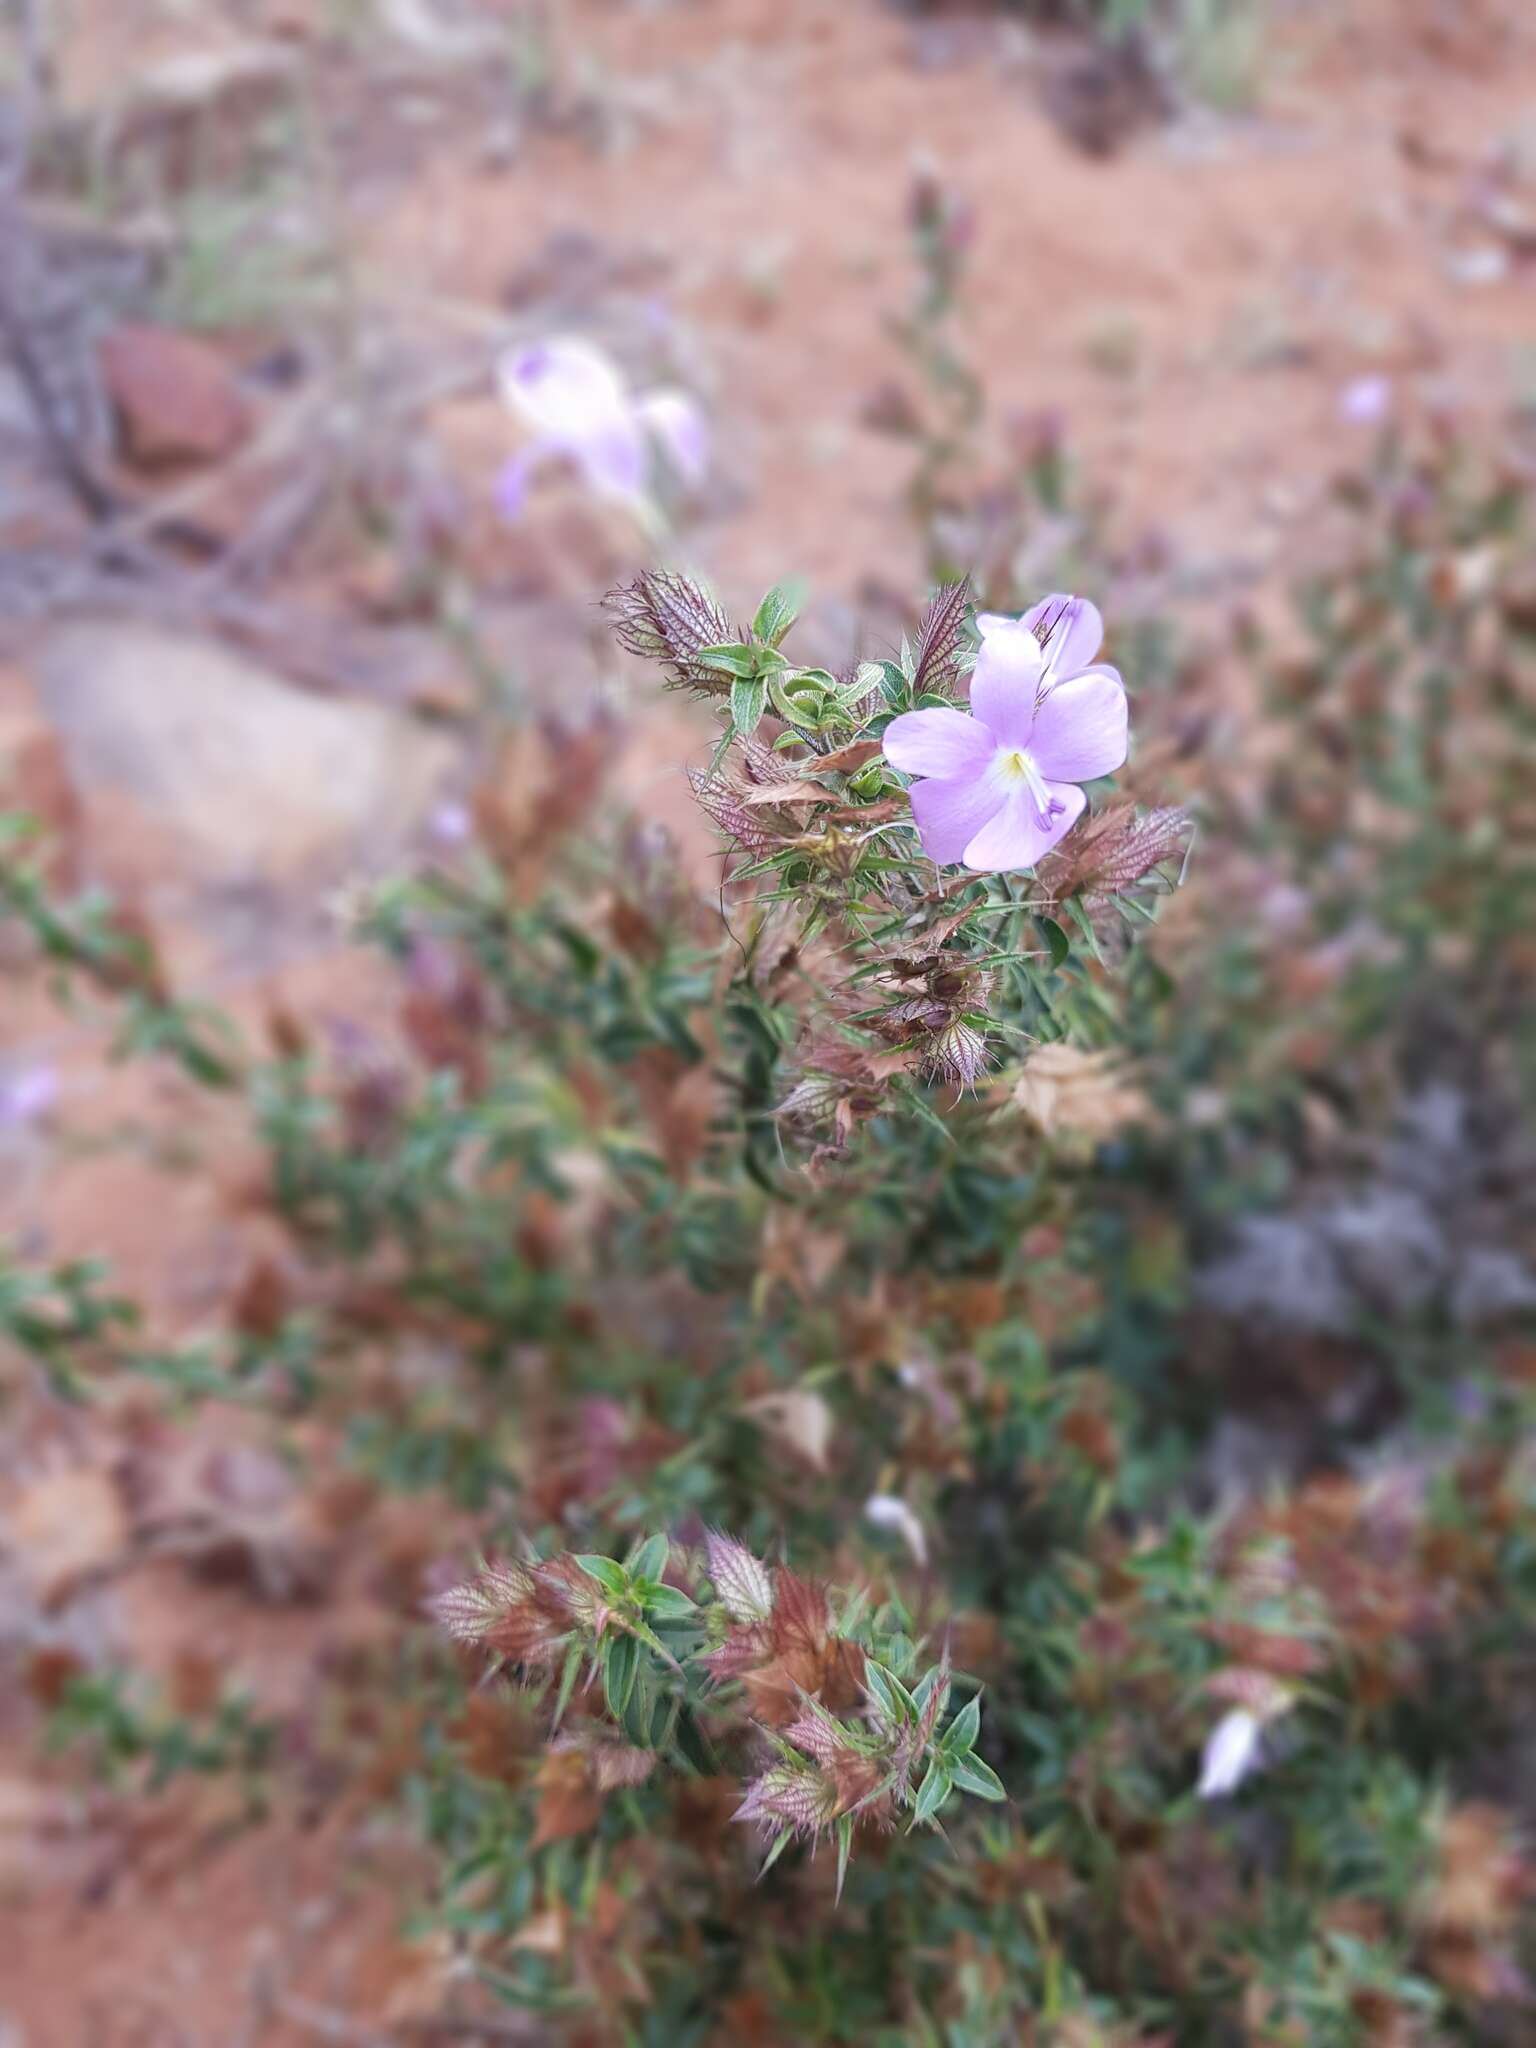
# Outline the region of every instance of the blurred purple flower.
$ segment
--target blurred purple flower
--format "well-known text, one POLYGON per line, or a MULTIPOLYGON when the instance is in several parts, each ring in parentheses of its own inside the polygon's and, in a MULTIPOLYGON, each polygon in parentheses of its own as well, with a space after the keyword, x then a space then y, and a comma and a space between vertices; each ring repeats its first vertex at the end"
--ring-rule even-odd
POLYGON ((428 820, 429 832, 434 841, 443 846, 456 846, 466 843, 473 833, 473 817, 468 807, 459 801, 445 800, 435 807, 428 820))
POLYGON ((499 367, 502 398, 532 436, 503 471, 496 491, 502 512, 510 519, 520 517, 532 476, 545 461, 562 458, 573 463, 595 493, 633 505, 645 500, 653 475, 657 450, 686 485, 699 485, 708 467, 708 430, 695 401, 678 388, 660 388, 635 397, 612 360, 592 343, 577 337, 560 337, 508 353, 499 367))
POLYGON ((22 1131, 41 1121, 56 1105, 60 1092, 59 1076, 51 1067, 37 1066, 20 1070, 0 1080, 0 1131, 22 1131))
POLYGON ((1353 425, 1374 425, 1383 422, 1391 413, 1393 402, 1393 387, 1390 379, 1380 374, 1358 377, 1345 385, 1339 396, 1338 409, 1341 420, 1353 425))
POLYGON ((955 708, 928 708, 902 714, 885 730, 885 756, 900 771, 922 777, 910 787, 913 814, 924 848, 933 860, 986 872, 1032 867, 1066 835, 1087 805, 1081 783, 1114 771, 1127 757, 1129 708, 1118 671, 1094 661, 1104 636, 1101 615, 1089 601, 1056 593, 1018 619, 986 614, 977 619, 983 640, 972 677, 969 715, 955 708))

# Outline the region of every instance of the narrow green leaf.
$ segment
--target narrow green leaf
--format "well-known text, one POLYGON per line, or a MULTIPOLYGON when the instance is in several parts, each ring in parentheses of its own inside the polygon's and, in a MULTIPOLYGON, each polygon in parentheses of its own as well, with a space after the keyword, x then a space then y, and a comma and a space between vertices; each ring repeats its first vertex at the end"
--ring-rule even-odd
POLYGON ((752 632, 755 638, 773 647, 777 647, 791 628, 803 607, 807 593, 804 585, 795 578, 773 586, 761 602, 752 624, 752 632))
POLYGON ((943 1686, 936 1711, 936 1716, 942 1714, 950 1693, 951 1681, 947 1667, 941 1664, 931 1667, 924 1675, 913 1690, 913 1701, 920 1721, 927 1712, 936 1688, 943 1686))
POLYGON ((657 1584, 645 1593, 644 1604, 651 1618, 663 1621, 688 1619, 698 1612, 697 1606, 690 1596, 678 1589, 666 1584, 657 1584))
POLYGON ((562 1667, 553 1714, 553 1729, 558 1730, 573 1693, 583 1657, 583 1644, 578 1638, 569 1645, 562 1667))
POLYGON ((584 1572, 602 1586, 608 1593, 621 1598, 628 1591, 628 1575, 622 1566, 605 1556, 593 1554, 578 1554, 575 1560, 584 1572))
POLYGON ((1071 942, 1067 933, 1057 921, 1047 916, 1038 916, 1037 923, 1049 949, 1049 963, 1053 969, 1062 967, 1070 956, 1071 942))
POLYGON ((605 1697, 612 1713, 622 1721, 633 1693, 640 1666, 640 1646, 631 1634, 619 1634, 609 1638, 605 1644, 602 1657, 602 1671, 605 1697))
POLYGON ((837 1840, 837 1872, 835 1898, 840 1903, 850 1859, 853 1835, 853 1825, 851 1817, 845 1816, 837 1821, 835 1828, 837 1840))
POLYGON ((730 695, 731 716, 734 729, 743 738, 748 737, 755 731, 763 715, 767 697, 767 683, 763 677, 736 677, 733 682, 730 695))
POLYGON ((1072 897, 1068 903, 1069 910, 1095 960, 1102 964, 1103 958, 1094 929, 1086 908, 1080 898, 1072 897))
POLYGON ((751 677, 756 674, 759 666, 758 650, 744 643, 728 643, 704 648, 691 658, 702 666, 739 678, 751 677))
POLYGON ((890 1689, 891 1682, 882 1668, 871 1659, 866 1659, 863 1681, 865 1688, 870 1693, 880 1717, 890 1726, 898 1719, 899 1711, 894 1696, 890 1689))
POLYGON ((670 1543, 665 1534, 657 1533, 645 1540, 627 1561, 628 1569, 632 1577, 653 1580, 659 1579, 666 1566, 670 1552, 670 1543))
POLYGON ((942 1737, 942 1748, 947 1755, 954 1757, 962 1755, 971 1749, 979 1733, 981 1717, 979 1697, 973 1697, 957 1713, 942 1737))
POLYGON ((914 1726, 918 1718, 918 1712, 912 1696, 892 1671, 870 1659, 866 1659, 865 1672, 865 1684, 875 1695, 878 1706, 888 1722, 893 1724, 903 1721, 914 1726))
POLYGON ((950 1765, 954 1783, 963 1790, 985 1800, 997 1802, 1005 1800, 1007 1796, 1005 1787, 989 1766, 973 1755, 967 1755, 950 1765))
POLYGON ((913 1812, 912 1826, 916 1827, 932 1819, 944 1805, 952 1789, 951 1775, 939 1758, 934 1757, 919 1788, 913 1812))
POLYGON ((670 1703, 653 1695, 645 1666, 637 1667, 637 1673, 620 1719, 624 1732, 636 1747, 653 1749, 658 1746, 653 1733, 663 1719, 670 1703))

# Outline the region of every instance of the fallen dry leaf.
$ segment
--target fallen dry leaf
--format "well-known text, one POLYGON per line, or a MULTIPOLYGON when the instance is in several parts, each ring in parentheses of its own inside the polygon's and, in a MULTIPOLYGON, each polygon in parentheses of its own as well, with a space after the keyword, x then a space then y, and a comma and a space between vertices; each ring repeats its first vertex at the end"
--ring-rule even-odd
POLYGON ((832 1412, 821 1395, 803 1388, 758 1397, 746 1403, 745 1412, 779 1443, 799 1456, 819 1474, 827 1471, 833 1424, 832 1412))
POLYGON ((1128 1125, 1147 1122, 1153 1113, 1143 1090, 1129 1078, 1116 1055, 1108 1052, 1089 1052, 1063 1043, 1042 1046, 1031 1055, 1012 1090, 1012 1101, 1046 1137, 1071 1136, 1098 1143, 1111 1138, 1128 1125))
POLYGON ((124 1552, 129 1540, 128 1519, 118 1486, 111 1475, 97 1467, 81 1466, 40 1473, 12 1497, 0 1525, 0 1545, 13 1552, 42 1605, 49 1608, 64 1604, 85 1580, 112 1565, 124 1552))

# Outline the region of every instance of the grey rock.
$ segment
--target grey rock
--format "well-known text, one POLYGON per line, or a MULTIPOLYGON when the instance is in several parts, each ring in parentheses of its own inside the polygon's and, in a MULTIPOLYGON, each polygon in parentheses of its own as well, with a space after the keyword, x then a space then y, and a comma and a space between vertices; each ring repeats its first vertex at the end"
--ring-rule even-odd
POLYGON ((1329 1207, 1319 1221, 1350 1282, 1359 1290, 1371 1307, 1387 1313, 1413 1314, 1427 1307, 1444 1283, 1450 1260, 1442 1228, 1424 1201, 1409 1189, 1378 1186, 1329 1207))
POLYGON ((425 816, 456 757, 450 740, 397 711, 370 702, 314 695, 212 641, 127 622, 72 624, 52 633, 34 660, 33 673, 42 707, 59 735, 72 774, 88 799, 98 791, 129 797, 182 845, 190 877, 214 884, 294 884, 343 875, 391 856, 425 816))
POLYGON ((1321 1335, 1340 1335, 1351 1329, 1355 1307, 1336 1254, 1317 1224, 1304 1219, 1278 1216, 1244 1218, 1234 1233, 1231 1250, 1208 1266, 1196 1286, 1205 1305, 1221 1314, 1265 1324, 1272 1329, 1321 1335))
POLYGON ((1479 1329, 1524 1316, 1536 1315, 1536 1269, 1509 1249, 1480 1247, 1469 1250, 1459 1261, 1452 1285, 1451 1313, 1457 1324, 1466 1329, 1479 1329))

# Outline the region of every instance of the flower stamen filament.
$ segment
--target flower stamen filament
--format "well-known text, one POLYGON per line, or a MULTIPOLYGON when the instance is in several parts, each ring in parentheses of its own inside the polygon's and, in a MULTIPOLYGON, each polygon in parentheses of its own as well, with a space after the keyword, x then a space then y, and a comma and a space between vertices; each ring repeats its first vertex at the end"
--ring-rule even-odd
POLYGON ((1052 796, 1037 765, 1027 751, 1019 748, 999 749, 996 765, 1000 774, 1008 782, 1023 781, 1037 825, 1045 829, 1066 809, 1063 801, 1052 796))

